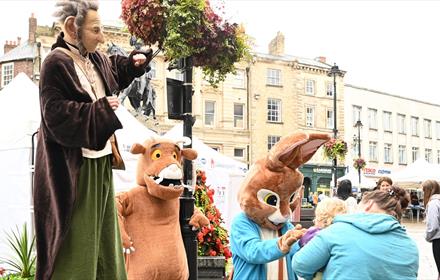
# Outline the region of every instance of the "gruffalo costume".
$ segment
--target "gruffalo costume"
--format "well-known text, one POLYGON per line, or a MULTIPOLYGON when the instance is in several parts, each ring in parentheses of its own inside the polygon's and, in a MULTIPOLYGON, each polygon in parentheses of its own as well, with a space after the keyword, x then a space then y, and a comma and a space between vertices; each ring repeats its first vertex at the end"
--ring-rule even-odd
POLYGON ((300 248, 296 245, 292 246, 303 234, 305 230, 298 227, 295 230, 290 220, 292 212, 300 202, 300 196, 299 191, 303 183, 303 175, 298 171, 299 167, 310 159, 321 145, 329 140, 329 136, 325 134, 314 134, 296 133, 284 137, 272 147, 267 156, 259 160, 252 166, 240 188, 238 199, 243 212, 235 217, 231 226, 231 246, 233 257, 234 270, 233 279, 295 279, 291 267, 291 261, 293 254, 300 248))
MULTIPOLYGON (((182 184, 183 173, 181 163, 183 159, 194 160, 197 156, 196 150, 188 148, 179 148, 179 141, 174 141, 161 138, 151 138, 142 144, 134 144, 131 149, 131 153, 140 155, 137 168, 137 175, 136 179, 138 186, 127 192, 121 193, 116 196, 116 200, 121 236, 125 253, 128 278, 133 280, 144 279, 188 279, 189 275, 185 250, 181 234, 179 219, 179 198, 184 188, 182 184)), ((189 224, 197 228, 209 224, 208 220, 196 207, 189 224)))

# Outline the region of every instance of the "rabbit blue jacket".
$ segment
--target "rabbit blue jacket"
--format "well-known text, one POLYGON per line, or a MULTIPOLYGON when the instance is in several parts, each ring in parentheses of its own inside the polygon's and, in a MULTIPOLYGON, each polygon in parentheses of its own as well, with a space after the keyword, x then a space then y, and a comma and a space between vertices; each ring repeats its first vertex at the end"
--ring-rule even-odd
POLYGON ((292 269, 298 275, 306 279, 312 279, 314 273, 324 266, 323 279, 361 279, 365 280, 384 279, 417 279, 419 257, 417 245, 407 234, 405 229, 393 216, 385 214, 359 213, 355 214, 341 215, 335 217, 332 225, 322 230, 306 245, 293 256, 292 269))
MULTIPOLYGON (((267 266, 266 264, 283 257, 287 263, 288 279, 291 280, 297 279, 291 269, 291 260, 293 255, 299 248, 298 241, 292 246, 290 251, 286 256, 280 251, 277 244, 278 238, 267 240, 261 240, 261 227, 250 219, 242 212, 235 217, 231 226, 230 238, 234 268, 233 277, 234 280, 245 280, 249 279, 256 280, 260 279, 264 280, 267 279, 267 266)), ((295 228, 288 221, 281 230, 283 235, 287 230, 295 228)))

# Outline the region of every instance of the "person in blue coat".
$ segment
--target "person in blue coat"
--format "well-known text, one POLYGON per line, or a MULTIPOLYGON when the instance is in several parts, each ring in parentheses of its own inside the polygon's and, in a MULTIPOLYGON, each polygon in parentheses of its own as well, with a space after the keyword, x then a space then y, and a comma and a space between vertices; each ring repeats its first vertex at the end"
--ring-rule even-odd
POLYGON ((399 222, 402 215, 402 209, 406 208, 409 202, 409 194, 399 187, 393 187, 388 191, 376 191, 365 193, 359 207, 360 213, 336 216, 332 225, 322 231, 306 245, 293 256, 291 268, 295 274, 306 279, 312 279, 315 272, 324 267, 323 279, 361 279, 365 280, 386 279, 417 279, 419 254, 416 244, 407 234, 405 229, 399 222))
POLYGON ((258 160, 251 168, 241 186, 238 197, 243 213, 238 214, 231 223, 230 239, 234 269, 233 274, 233 280, 258 280, 275 279, 292 280, 296 279, 294 273, 290 270, 292 256, 299 247, 296 242, 304 234, 305 230, 298 227, 294 228, 290 220, 295 209, 300 203, 303 191, 303 175, 299 172, 298 168, 312 157, 319 147, 330 139, 327 134, 316 134, 294 133, 280 139, 272 148, 267 156, 258 160))

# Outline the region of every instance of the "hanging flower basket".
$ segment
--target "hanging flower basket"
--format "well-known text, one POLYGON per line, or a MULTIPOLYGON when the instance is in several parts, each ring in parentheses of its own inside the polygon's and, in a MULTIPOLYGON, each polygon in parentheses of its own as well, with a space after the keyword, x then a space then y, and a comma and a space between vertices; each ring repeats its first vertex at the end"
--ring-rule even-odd
POLYGON ((348 151, 348 147, 346 142, 341 139, 335 139, 333 138, 324 144, 324 154, 327 158, 334 159, 336 158, 340 160, 344 160, 345 156, 346 155, 348 151))
POLYGON ((366 161, 362 158, 358 158, 356 159, 355 159, 353 163, 353 167, 358 170, 363 170, 366 166, 366 161))
POLYGON ((167 59, 171 60, 188 57, 192 57, 194 66, 200 66, 207 80, 214 86, 225 79, 227 74, 235 72, 234 64, 244 58, 249 57, 248 39, 242 27, 236 24, 232 24, 224 20, 214 12, 208 0, 122 0, 122 11, 121 18, 126 22, 129 32, 141 39, 148 45, 157 45, 163 52, 167 59))

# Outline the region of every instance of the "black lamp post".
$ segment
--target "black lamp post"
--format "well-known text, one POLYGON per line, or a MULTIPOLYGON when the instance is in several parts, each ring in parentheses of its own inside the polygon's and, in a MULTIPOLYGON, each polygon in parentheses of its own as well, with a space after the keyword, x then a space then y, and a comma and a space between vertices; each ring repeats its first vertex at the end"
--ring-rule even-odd
MULTIPOLYGON (((192 191, 187 188, 184 188, 184 192, 180 198, 180 218, 181 230, 187 257, 188 266, 189 268, 190 280, 195 280, 198 278, 197 262, 197 241, 196 236, 197 232, 193 231, 191 226, 188 224, 194 210, 194 199, 192 191)), ((192 85, 192 79, 193 63, 191 57, 180 59, 178 64, 183 70, 184 77, 183 88, 183 135, 192 139, 192 127, 195 120, 192 114, 192 96, 193 92, 192 85)), ((193 186, 193 167, 191 161, 185 159, 183 167, 184 179, 184 185, 193 186)), ((192 144, 184 146, 187 147, 192 147, 192 144)))
MULTIPOLYGON (((357 137, 358 153, 358 157, 360 160, 361 156, 361 129, 363 126, 362 122, 358 119, 354 126, 355 127, 356 127, 358 131, 357 132, 357 137)), ((359 184, 361 184, 361 170, 362 169, 358 168, 358 172, 359 184)))
MULTIPOLYGON (((337 92, 336 81, 336 77, 342 74, 342 71, 340 71, 338 65, 337 67, 336 62, 331 68, 328 74, 329 77, 333 76, 333 116, 334 120, 333 131, 333 136, 336 140, 338 131, 337 128, 337 92)), ((337 161, 336 156, 333 160, 333 168, 332 168, 334 172, 334 189, 338 188, 337 187, 337 161)))

